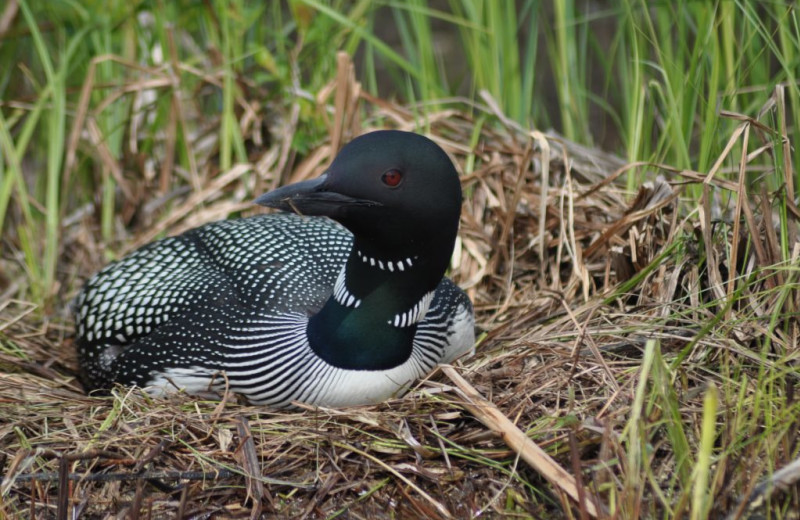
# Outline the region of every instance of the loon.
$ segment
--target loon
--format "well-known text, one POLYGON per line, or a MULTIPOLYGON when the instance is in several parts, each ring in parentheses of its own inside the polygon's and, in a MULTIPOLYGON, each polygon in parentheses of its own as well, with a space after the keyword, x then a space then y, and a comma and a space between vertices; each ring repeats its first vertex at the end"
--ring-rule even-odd
POLYGON ((80 378, 87 390, 106 390, 117 384, 140 386, 155 396, 180 391, 198 395, 229 390, 245 397, 251 403, 279 408, 292 407, 294 401, 318 406, 337 407, 376 403, 404 393, 415 380, 428 374, 439 363, 447 363, 475 350, 473 306, 466 294, 444 275, 453 252, 460 218, 462 195, 458 174, 446 153, 430 139, 414 133, 386 130, 365 134, 349 142, 320 177, 276 189, 256 199, 257 204, 285 211, 208 224, 149 244, 105 268, 88 281, 74 301, 80 378))

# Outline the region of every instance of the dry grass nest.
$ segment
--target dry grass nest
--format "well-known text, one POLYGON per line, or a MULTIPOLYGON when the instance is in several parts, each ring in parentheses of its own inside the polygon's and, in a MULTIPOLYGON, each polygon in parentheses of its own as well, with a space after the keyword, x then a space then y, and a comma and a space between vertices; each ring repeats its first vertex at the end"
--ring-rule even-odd
MULTIPOLYGON (((716 173, 679 171, 660 165, 626 164, 616 157, 572 144, 556 135, 522 129, 494 109, 490 98, 482 106, 451 99, 429 113, 424 130, 450 154, 461 172, 465 196, 460 233, 450 275, 474 301, 480 338, 475 356, 432 374, 405 396, 379 405, 342 410, 312 409, 273 411, 240 403, 233 394, 212 402, 182 395, 156 400, 135 389, 118 388, 108 397, 86 396, 76 381, 72 323, 66 308, 82 282, 106 262, 104 250, 128 251, 164 233, 173 234, 235 212, 249 215, 253 196, 278 184, 318 175, 345 141, 372 128, 418 129, 414 111, 361 93, 348 68, 316 101, 330 126, 329 137, 301 158, 289 146, 298 115, 265 120, 271 109, 241 100, 241 130, 250 144, 250 163, 222 172, 213 170, 215 149, 206 132, 197 131, 197 171, 176 173, 156 163, 147 175, 129 175, 130 165, 108 163, 108 171, 118 173, 120 223, 114 244, 102 244, 93 207, 76 208, 64 220, 60 286, 49 313, 18 299, 20 266, 4 253, 5 277, 0 298, 0 513, 41 518, 257 518, 424 518, 605 516, 611 495, 623 497, 633 473, 623 431, 633 415, 663 431, 666 411, 636 409, 642 359, 653 339, 660 355, 678 359, 671 388, 681 406, 673 411, 684 424, 700 425, 704 390, 724 377, 717 370, 722 352, 745 359, 755 375, 761 363, 750 347, 766 330, 775 306, 798 306, 796 291, 781 300, 773 290, 793 275, 779 266, 780 251, 767 194, 744 197, 736 208, 720 209, 719 192, 741 192, 743 184, 718 179, 716 173), (696 211, 679 211, 682 185, 706 190, 696 211), (629 192, 620 181, 632 169, 646 169, 651 180, 629 192), (749 292, 724 308, 738 277, 756 277, 749 292)), ((664 511, 665 502, 653 489, 669 482, 677 490, 675 454, 658 432, 647 456, 654 474, 638 490, 626 514, 664 511)), ((715 482, 714 501, 723 510, 733 510, 758 482, 766 463, 751 459, 749 483, 715 482)), ((88 132, 96 106, 85 106, 77 114, 70 148, 112 162, 88 132)), ((773 349, 792 349, 797 323, 793 317, 789 328, 773 331, 773 349)), ((743 117, 735 140, 747 132, 758 138, 761 124, 743 117)), ((793 452, 793 442, 776 452, 774 467, 781 467, 793 452)), ((183 104, 184 123, 200 116, 183 104)), ((169 135, 161 137, 165 157, 171 152, 169 135)))

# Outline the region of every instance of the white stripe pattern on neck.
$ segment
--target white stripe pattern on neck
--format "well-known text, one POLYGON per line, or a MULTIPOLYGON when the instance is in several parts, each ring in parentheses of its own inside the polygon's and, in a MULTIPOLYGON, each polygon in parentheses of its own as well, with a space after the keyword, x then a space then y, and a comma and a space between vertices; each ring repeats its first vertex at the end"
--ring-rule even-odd
POLYGON ((346 266, 343 266, 335 282, 333 296, 337 302, 346 307, 358 308, 361 304, 361 300, 352 295, 346 286, 346 276, 345 274, 346 266))
POLYGON ((367 263, 371 266, 375 267, 376 266, 382 270, 387 270, 391 272, 398 271, 405 271, 406 267, 411 268, 414 262, 418 257, 416 256, 412 257, 408 257, 402 260, 394 261, 390 260, 386 261, 365 255, 360 250, 356 250, 358 257, 362 259, 362 262, 367 263))
POLYGON ((412 308, 404 312, 396 314, 393 319, 388 321, 389 324, 398 327, 406 327, 416 323, 422 320, 427 312, 433 298, 435 291, 431 291, 423 296, 412 308))

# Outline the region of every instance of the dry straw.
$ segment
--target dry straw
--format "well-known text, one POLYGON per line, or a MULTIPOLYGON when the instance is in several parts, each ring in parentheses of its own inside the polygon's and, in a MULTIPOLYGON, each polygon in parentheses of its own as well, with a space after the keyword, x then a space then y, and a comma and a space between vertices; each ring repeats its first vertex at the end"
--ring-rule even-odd
MULTIPOLYGON (((348 59, 340 57, 337 80, 317 96, 317 105, 329 124, 329 139, 298 161, 288 146, 297 124, 296 107, 272 129, 273 137, 250 161, 220 173, 199 164, 178 183, 169 169, 150 179, 118 178, 124 202, 145 210, 134 236, 119 236, 122 251, 250 207, 254 193, 321 173, 343 143, 366 130, 388 127, 426 132, 451 155, 461 172, 466 201, 451 275, 474 300, 481 337, 476 356, 434 374, 405 396, 380 405, 343 410, 307 409, 281 413, 241 404, 232 394, 213 402, 181 395, 155 400, 135 389, 117 388, 110 397, 86 397, 76 383, 72 327, 65 314, 45 321, 10 289, 0 300, 0 425, 0 514, 48 518, 190 518, 210 515, 225 518, 346 518, 593 517, 629 517, 673 507, 651 482, 635 485, 638 465, 648 456, 651 478, 664 483, 682 470, 666 443, 652 453, 637 452, 629 443, 629 419, 645 412, 634 408, 645 341, 658 340, 661 350, 690 361, 681 387, 702 389, 711 377, 700 362, 726 351, 757 361, 761 358, 741 346, 766 330, 763 319, 775 305, 797 305, 797 294, 781 302, 754 292, 727 309, 726 321, 748 325, 721 336, 699 335, 698 325, 719 323, 707 302, 732 299, 738 278, 761 272, 763 290, 785 284, 791 273, 770 267, 781 259, 774 228, 764 223, 754 197, 738 197, 733 221, 761 240, 744 249, 740 227, 732 235, 733 264, 741 270, 720 271, 725 248, 715 238, 712 219, 719 190, 745 195, 744 169, 769 147, 733 158, 730 144, 710 172, 677 171, 662 165, 626 165, 616 157, 568 142, 555 135, 528 131, 505 118, 487 94, 482 105, 447 99, 420 121, 415 110, 372 97, 360 89, 348 59), (660 171, 670 182, 653 177, 633 198, 614 182, 630 169, 660 171), (696 212, 681 216, 675 208, 683 182, 701 182, 705 195, 696 212), (702 236, 703 249, 672 255, 685 234, 702 236), (741 165, 738 183, 718 178, 716 172, 731 160, 741 165), (147 181, 161 187, 149 199, 147 181), (697 257, 704 256, 709 269, 699 270, 697 257), (164 187, 182 185, 182 191, 166 194, 164 187)), ((83 280, 104 263, 103 251, 85 211, 64 218, 64 305, 83 280)), ((76 149, 84 139, 99 145, 92 117, 119 96, 170 85, 165 70, 143 70, 140 82, 126 85, 97 106, 90 106, 91 74, 83 91, 68 145, 67 171, 74 167, 76 149)), ((241 134, 266 143, 255 103, 239 98, 241 134)), ((682 394, 678 417, 700 424, 702 392, 682 394)), ((774 488, 786 489, 788 471, 763 486, 753 477, 750 488, 760 501, 774 488)), ((766 132, 759 122, 743 117, 731 143, 766 132)), ((734 509, 743 495, 714 482, 717 505, 734 509)), ((199 117, 176 98, 171 133, 199 117)), ((112 174, 121 170, 102 145, 95 151, 112 174)), ((783 349, 794 349, 794 337, 778 332, 773 341, 783 349)), ((202 134, 195 136, 199 158, 214 151, 202 134)), ((650 359, 655 374, 661 373, 658 356, 650 359)), ((174 146, 174 136, 161 136, 166 147, 174 146)))

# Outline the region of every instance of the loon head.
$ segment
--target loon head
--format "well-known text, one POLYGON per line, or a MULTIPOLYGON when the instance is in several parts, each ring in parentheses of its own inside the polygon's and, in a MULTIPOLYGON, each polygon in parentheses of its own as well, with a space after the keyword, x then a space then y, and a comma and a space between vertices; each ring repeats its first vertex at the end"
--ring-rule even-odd
POLYGON ((416 133, 388 130, 368 133, 353 140, 344 147, 324 174, 317 178, 283 187, 259 197, 256 202, 262 205, 305 215, 327 216, 341 223, 353 233, 358 254, 384 261, 419 258, 427 262, 432 282, 438 283, 448 264, 456 237, 462 201, 461 188, 456 169, 446 153, 433 141, 416 133))

